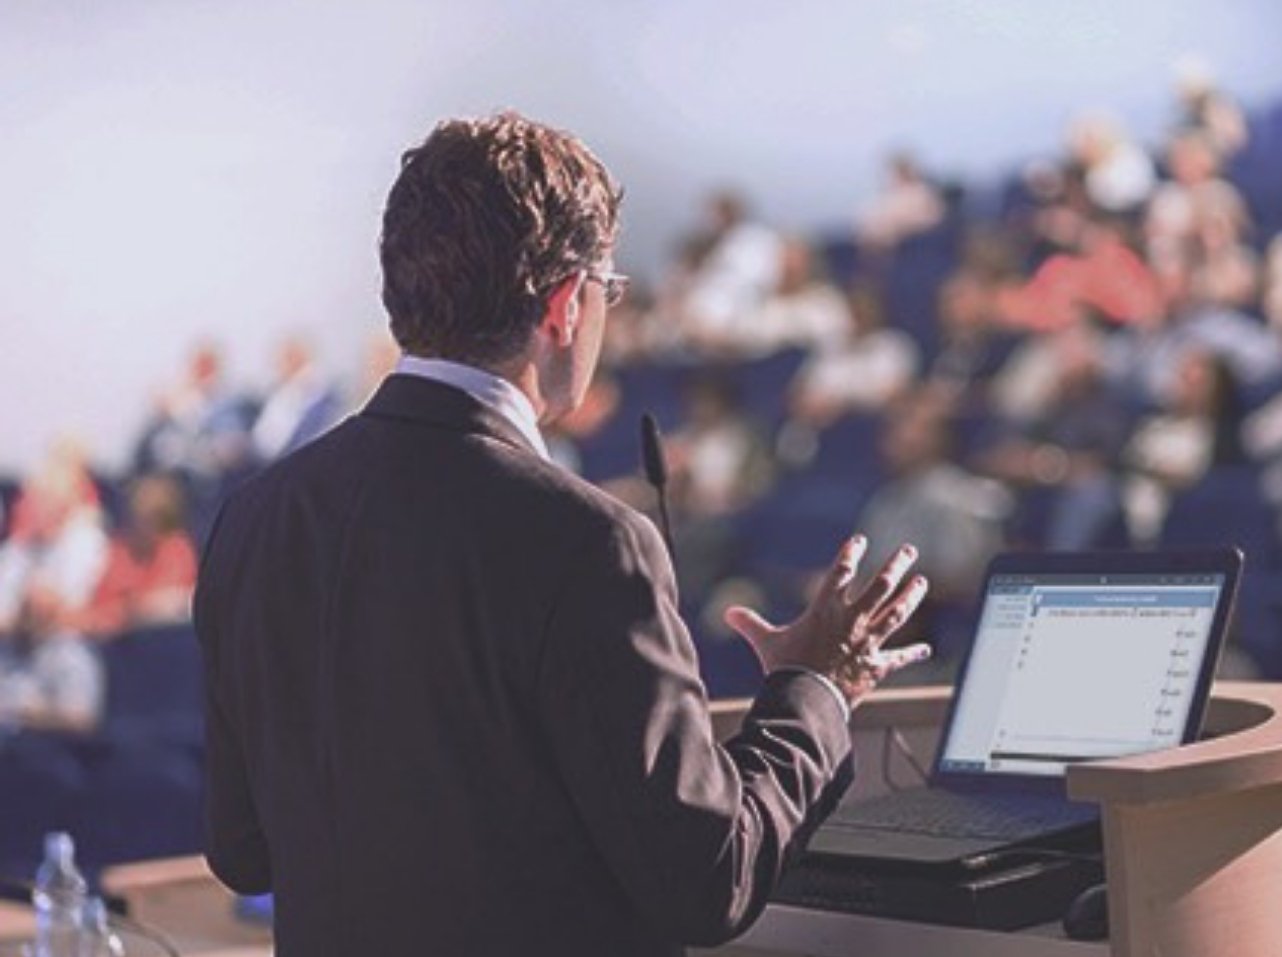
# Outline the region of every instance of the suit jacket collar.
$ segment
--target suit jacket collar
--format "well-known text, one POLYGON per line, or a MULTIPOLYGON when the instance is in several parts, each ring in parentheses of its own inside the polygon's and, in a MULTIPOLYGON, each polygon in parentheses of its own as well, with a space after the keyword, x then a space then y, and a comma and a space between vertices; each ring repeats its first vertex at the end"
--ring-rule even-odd
POLYGON ((415 422, 432 427, 488 436, 516 448, 538 456, 538 452, 520 430, 502 415, 461 389, 438 381, 403 373, 394 373, 385 378, 360 414, 367 416, 415 422))

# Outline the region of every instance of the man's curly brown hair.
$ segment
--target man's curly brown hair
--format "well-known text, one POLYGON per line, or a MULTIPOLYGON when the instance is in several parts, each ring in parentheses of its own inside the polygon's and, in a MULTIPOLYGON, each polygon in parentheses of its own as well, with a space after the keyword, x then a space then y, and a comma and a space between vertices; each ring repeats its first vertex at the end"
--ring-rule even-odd
POLYGON ((577 271, 600 264, 616 240, 621 191, 601 162, 575 137, 507 111, 489 118, 442 121, 421 145, 406 152, 385 208, 380 250, 384 278, 383 297, 393 335, 406 352, 487 367, 501 363, 520 353, 527 345, 557 284, 577 271))

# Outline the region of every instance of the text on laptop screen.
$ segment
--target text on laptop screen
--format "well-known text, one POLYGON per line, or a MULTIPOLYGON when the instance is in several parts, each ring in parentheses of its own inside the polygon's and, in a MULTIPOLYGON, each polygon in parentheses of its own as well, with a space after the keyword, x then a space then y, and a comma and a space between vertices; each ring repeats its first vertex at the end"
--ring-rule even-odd
POLYGON ((991 578, 971 658, 939 766, 942 772, 1062 775, 1069 763, 1150 751, 1180 744, 1198 682, 1224 578, 1222 574, 998 575, 991 578))

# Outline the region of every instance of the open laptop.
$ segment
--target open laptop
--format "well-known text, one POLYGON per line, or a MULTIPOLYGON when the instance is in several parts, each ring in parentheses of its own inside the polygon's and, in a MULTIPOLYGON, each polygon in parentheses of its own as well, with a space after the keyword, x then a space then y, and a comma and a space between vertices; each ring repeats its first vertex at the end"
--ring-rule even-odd
POLYGON ((807 853, 883 864, 956 864, 976 867, 996 851, 1039 844, 1096 826, 1097 806, 1066 799, 1066 768, 1073 763, 1151 751, 1193 741, 1198 735, 1240 576, 1243 556, 1234 548, 1159 552, 1009 554, 996 557, 987 573, 978 628, 962 669, 927 787, 844 803, 811 837, 807 853))

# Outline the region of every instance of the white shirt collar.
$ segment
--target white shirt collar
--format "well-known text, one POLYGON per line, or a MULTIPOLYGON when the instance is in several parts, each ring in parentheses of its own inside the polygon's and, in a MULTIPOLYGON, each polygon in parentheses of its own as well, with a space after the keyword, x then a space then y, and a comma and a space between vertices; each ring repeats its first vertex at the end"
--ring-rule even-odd
POLYGON ((527 396, 511 382, 479 368, 449 360, 402 355, 394 371, 438 381, 462 390, 500 414, 526 438, 542 458, 550 461, 550 455, 538 425, 535 409, 527 396))

